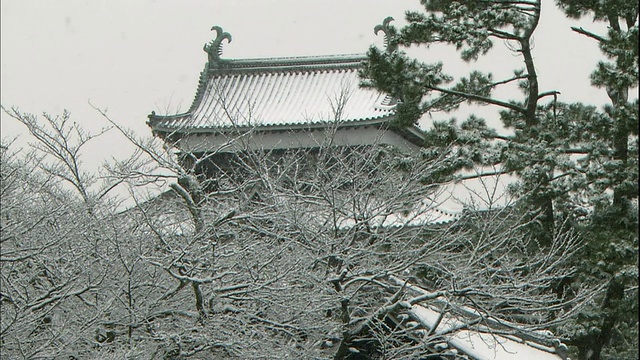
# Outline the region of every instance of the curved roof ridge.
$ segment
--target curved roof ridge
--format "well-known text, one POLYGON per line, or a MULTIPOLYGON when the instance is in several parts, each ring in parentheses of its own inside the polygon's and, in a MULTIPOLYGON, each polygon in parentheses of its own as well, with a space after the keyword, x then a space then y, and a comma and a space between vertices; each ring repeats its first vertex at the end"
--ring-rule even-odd
POLYGON ((225 59, 212 63, 208 63, 208 70, 213 74, 217 73, 221 74, 229 72, 255 72, 302 71, 325 70, 352 69, 359 68, 362 62, 366 60, 366 55, 327 55, 323 56, 311 56, 267 58, 243 59, 225 59))
POLYGON ((188 110, 185 115, 191 114, 198 106, 203 97, 206 90, 207 85, 210 78, 210 62, 206 62, 204 69, 200 73, 199 77, 198 84, 194 98, 188 110))
POLYGON ((366 59, 366 54, 362 53, 350 53, 348 54, 338 54, 316 55, 291 56, 271 57, 242 58, 234 59, 220 59, 223 63, 244 62, 267 62, 271 61, 275 62, 286 61, 318 61, 322 62, 341 61, 357 61, 366 59))

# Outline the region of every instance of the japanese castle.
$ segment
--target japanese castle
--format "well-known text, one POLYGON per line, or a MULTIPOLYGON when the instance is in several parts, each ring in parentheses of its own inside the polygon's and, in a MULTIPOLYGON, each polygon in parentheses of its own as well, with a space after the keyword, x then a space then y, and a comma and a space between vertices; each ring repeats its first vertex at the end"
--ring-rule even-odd
MULTIPOLYGON (((163 139, 168 145, 197 158, 211 157, 196 168, 196 172, 212 175, 211 162, 216 162, 215 168, 228 167, 232 156, 248 150, 266 151, 276 154, 295 149, 313 150, 328 145, 342 147, 377 145, 389 146, 406 153, 419 151, 424 141, 424 132, 416 125, 406 128, 391 126, 395 116, 395 101, 390 97, 374 89, 360 87, 359 69, 366 58, 365 54, 249 59, 225 59, 221 58, 223 41, 231 41, 231 35, 214 25, 217 37, 204 47, 208 60, 200 76, 195 98, 187 112, 173 115, 159 115, 153 112, 147 118, 154 135, 163 139)), ((430 205, 434 209, 411 219, 412 225, 439 224, 453 221, 459 217, 462 209, 448 209, 430 205)), ((402 218, 387 221, 407 224, 402 218)), ((185 157, 182 161, 192 161, 193 157, 185 157)))
MULTIPOLYGON (((215 153, 212 162, 247 150, 266 151, 274 153, 295 149, 313 149, 326 146, 329 140, 331 146, 387 145, 408 153, 418 151, 422 146, 425 138, 423 130, 416 126, 405 128, 391 126, 395 116, 395 100, 374 89, 360 87, 358 71, 366 57, 362 55, 344 55, 243 59, 222 59, 222 42, 231 42, 232 36, 215 25, 216 38, 203 47, 209 58, 201 74, 194 101, 186 113, 171 115, 160 115, 153 112, 148 116, 148 123, 154 135, 163 139, 168 146, 197 157, 215 153)), ((411 315, 426 328, 443 323, 440 329, 448 334, 448 345, 474 359, 566 359, 566 347, 558 341, 551 343, 534 333, 521 332, 509 335, 499 335, 489 328, 479 332, 472 332, 456 325, 463 318, 449 317, 443 320, 436 310, 426 305, 413 307, 411 315)), ((420 226, 452 222, 460 217, 461 211, 436 208, 428 214, 428 219, 414 218, 409 226, 420 226)), ((500 321, 496 326, 514 329, 517 325, 500 321)), ((425 290, 415 287, 418 293, 425 290)), ((210 171, 204 168, 198 171, 210 171)))

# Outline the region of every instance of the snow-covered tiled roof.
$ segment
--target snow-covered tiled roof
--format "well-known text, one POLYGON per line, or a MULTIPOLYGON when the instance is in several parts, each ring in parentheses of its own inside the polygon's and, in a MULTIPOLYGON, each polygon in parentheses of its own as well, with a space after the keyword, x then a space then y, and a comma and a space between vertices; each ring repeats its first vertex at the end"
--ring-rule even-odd
MULTIPOLYGON (((375 89, 360 87, 359 71, 367 57, 363 54, 242 59, 222 59, 222 42, 231 42, 231 35, 214 25, 217 37, 203 47, 208 55, 208 60, 200 76, 195 98, 187 112, 171 115, 149 114, 147 123, 155 134, 164 137, 168 135, 174 145, 178 139, 187 139, 181 146, 190 147, 190 151, 201 150, 202 139, 199 135, 207 135, 207 146, 215 146, 219 137, 230 133, 254 131, 272 136, 265 141, 270 144, 283 132, 320 133, 326 129, 350 130, 355 129, 388 129, 388 125, 395 115, 395 100, 375 89)), ((399 141, 408 146, 421 146, 424 139, 424 133, 417 125, 402 129, 394 127, 390 131, 401 137, 386 140, 395 144, 399 141)))
MULTIPOLYGON (((408 309, 408 313, 418 323, 413 329, 426 329, 433 334, 440 335, 447 342, 438 346, 443 350, 447 349, 449 353, 465 354, 469 358, 479 360, 506 360, 510 359, 533 360, 567 360, 567 347, 548 330, 538 331, 527 330, 517 324, 506 321, 493 317, 484 316, 471 309, 440 299, 432 299, 430 304, 420 303, 414 304, 408 309), (443 313, 442 308, 454 308, 467 315, 455 314, 449 311, 443 313), (479 319, 486 320, 484 325, 468 326, 479 319)), ((424 289, 391 275, 390 280, 397 285, 401 285, 420 295, 431 294, 424 289)))
MULTIPOLYGON (((492 328, 485 331, 470 330, 465 327, 466 322, 453 316, 445 315, 440 320, 435 334, 444 334, 449 347, 456 349, 474 359, 491 360, 509 360, 513 359, 528 360, 560 360, 564 359, 555 348, 534 342, 525 340, 513 335, 500 335, 492 332, 492 328)), ((415 318, 424 326, 430 328, 437 324, 441 315, 440 311, 435 310, 428 306, 413 305, 410 311, 415 318)))
POLYGON ((340 55, 336 56, 325 56, 231 60, 220 60, 213 65, 208 64, 201 76, 201 82, 194 101, 189 111, 183 114, 169 116, 149 115, 149 125, 156 131, 205 132, 212 129, 305 125, 337 122, 347 123, 388 118, 394 114, 393 109, 385 95, 373 89, 360 88, 358 70, 365 57, 361 55, 340 55))

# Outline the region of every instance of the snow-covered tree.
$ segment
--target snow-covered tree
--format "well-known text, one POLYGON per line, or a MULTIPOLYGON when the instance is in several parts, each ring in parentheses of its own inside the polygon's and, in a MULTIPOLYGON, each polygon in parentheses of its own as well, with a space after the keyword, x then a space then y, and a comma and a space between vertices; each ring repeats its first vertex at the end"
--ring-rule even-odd
POLYGON ((575 18, 585 17, 608 24, 607 34, 597 34, 581 27, 572 27, 573 31, 596 41, 607 60, 600 61, 591 76, 592 85, 605 90, 611 102, 601 111, 589 107, 583 110, 581 145, 589 150, 583 165, 590 180, 594 182, 600 193, 594 192, 589 198, 596 207, 592 221, 585 229, 592 238, 585 250, 584 274, 587 281, 596 279, 607 283, 607 291, 593 307, 582 313, 583 319, 572 336, 580 352, 579 357, 587 359, 614 358, 630 358, 638 356, 637 336, 638 332, 638 207, 638 96, 630 93, 638 87, 638 3, 631 1, 556 1, 561 9, 569 16, 575 18))
MULTIPOLYGON (((442 214, 435 210, 440 186, 425 175, 439 172, 450 160, 428 154, 404 154, 386 146, 338 147, 320 144, 315 150, 298 150, 278 153, 247 150, 232 156, 233 171, 220 172, 212 177, 200 177, 195 170, 199 161, 214 160, 216 153, 187 161, 157 139, 139 141, 115 122, 111 123, 139 147, 133 157, 110 165, 105 190, 118 183, 136 185, 168 181, 168 191, 149 200, 132 196, 137 204, 122 213, 105 197, 94 177, 79 175, 82 186, 69 185, 65 171, 82 175, 82 151, 75 151, 74 131, 84 134, 65 114, 62 118, 48 117, 59 130, 54 141, 36 137, 35 152, 12 153, 12 144, 2 144, 2 255, 0 262, 2 355, 11 358, 198 358, 356 358, 360 357, 413 358, 441 352, 442 333, 415 330, 405 316, 412 305, 449 304, 441 310, 453 314, 462 307, 479 315, 465 324, 472 332, 500 318, 527 324, 501 331, 531 331, 566 322, 592 292, 576 288, 571 297, 560 298, 545 290, 576 271, 569 262, 581 245, 573 234, 556 232, 546 253, 532 252, 534 238, 528 236, 512 213, 470 213, 454 227, 437 223, 442 214), (408 288, 408 283, 430 289, 428 294, 417 295, 408 288), (65 170, 66 163, 79 165, 65 170)), ((13 115, 35 129, 42 128, 39 118, 13 110, 13 115)))
MULTIPOLYGON (((398 126, 415 123, 426 113, 437 111, 455 112, 463 102, 490 105, 498 108, 503 127, 511 133, 506 135, 488 127, 483 119, 473 113, 460 125, 454 121, 434 123, 424 147, 434 154, 452 152, 456 159, 443 175, 456 176, 456 171, 478 164, 485 165, 501 164, 501 172, 517 174, 519 181, 512 186, 512 193, 520 198, 520 208, 539 221, 540 227, 531 229, 543 249, 548 246, 550 235, 567 224, 582 231, 589 244, 590 260, 581 275, 563 281, 558 291, 563 294, 569 283, 575 286, 588 280, 607 284, 608 290, 595 296, 602 311, 587 316, 590 320, 576 317, 578 327, 585 326, 586 330, 571 335, 580 351, 581 358, 599 359, 603 346, 611 345, 614 338, 625 339, 615 328, 625 318, 621 311, 625 299, 637 299, 637 234, 637 198, 638 148, 637 144, 638 104, 628 93, 638 85, 638 4, 630 1, 559 1, 559 5, 572 17, 591 15, 594 19, 606 21, 611 29, 605 36, 580 28, 574 30, 599 42, 603 52, 611 61, 600 63, 592 76, 593 85, 605 88, 612 102, 602 110, 588 104, 560 102, 560 94, 553 89, 541 89, 533 55, 533 37, 541 16, 542 1, 422 1, 425 12, 406 12, 407 25, 398 30, 387 21, 377 29, 385 31, 386 52, 373 47, 369 51, 369 61, 362 73, 366 85, 378 88, 398 99, 398 126), (513 76, 495 80, 493 75, 474 70, 467 76, 456 80, 443 72, 442 63, 428 64, 410 56, 409 47, 447 44, 456 47, 464 61, 471 62, 490 51, 495 41, 504 42, 522 61, 522 68, 513 70, 513 76), (505 99, 494 96, 492 90, 515 85, 523 95, 505 99), (600 274, 589 274, 587 268, 600 274)), ((628 325, 637 330, 637 313, 628 325)))

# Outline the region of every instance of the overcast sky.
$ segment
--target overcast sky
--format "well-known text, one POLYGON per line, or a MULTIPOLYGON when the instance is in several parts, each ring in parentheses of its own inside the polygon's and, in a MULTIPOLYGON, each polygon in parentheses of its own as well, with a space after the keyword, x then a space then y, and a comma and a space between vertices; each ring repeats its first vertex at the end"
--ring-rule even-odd
MULTIPOLYGON (((145 122, 152 109, 160 114, 187 110, 194 97, 199 75, 208 57, 201 47, 215 36, 210 27, 217 24, 234 37, 232 43, 223 45, 223 58, 241 58, 364 53, 371 44, 382 46, 382 38, 374 35, 373 27, 391 14, 396 20, 396 26, 404 23, 403 14, 406 9, 420 9, 419 0, 195 0, 186 1, 126 0, 59 1, 37 0, 1 0, 1 104, 6 107, 17 106, 23 111, 39 114, 45 111, 56 115, 68 108, 74 120, 89 129, 98 129, 107 124, 87 102, 107 111, 113 119, 141 135, 151 134, 145 122)), ((544 0, 541 23, 535 36, 534 56, 539 70, 541 91, 560 90, 562 101, 586 101, 598 104, 607 102, 605 91, 590 87, 588 77, 601 55, 594 41, 572 32, 569 27, 577 22, 568 22, 550 0, 544 0)), ((108 134, 85 154, 85 161, 94 165, 111 156, 122 157, 133 150, 114 132, 108 134)), ((514 68, 522 67, 520 60, 512 55, 503 43, 497 41, 490 57, 477 64, 480 68, 508 76, 514 68)), ((457 61, 452 50, 430 48, 419 53, 427 61, 445 60, 445 70, 459 74, 469 73, 470 65, 457 61)), ((1 115, 2 138, 23 134, 24 129, 5 115, 1 115)), ((577 23, 589 29, 601 30, 602 26, 585 19, 577 23)))

